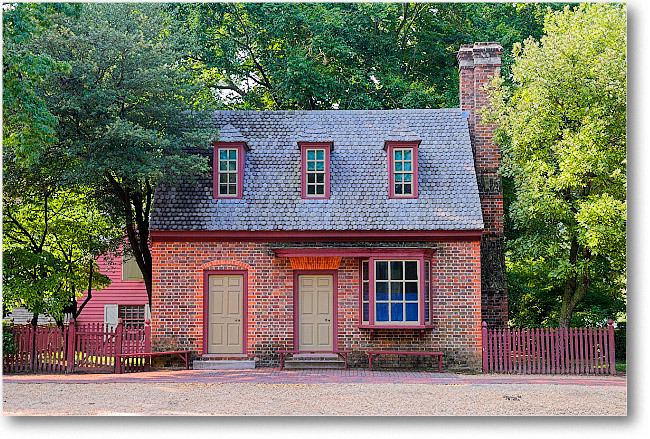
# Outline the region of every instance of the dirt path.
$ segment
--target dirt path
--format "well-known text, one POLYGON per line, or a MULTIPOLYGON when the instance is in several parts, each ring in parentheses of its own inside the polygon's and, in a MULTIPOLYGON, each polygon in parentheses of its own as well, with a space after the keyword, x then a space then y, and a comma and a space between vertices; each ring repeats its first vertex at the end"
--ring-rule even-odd
POLYGON ((18 383, 5 380, 3 387, 3 415, 105 415, 124 414, 147 415, 478 415, 626 415, 627 386, 568 384, 487 384, 477 380, 459 380, 452 384, 364 383, 341 383, 307 384, 286 383, 266 384, 233 382, 187 383, 142 382, 118 383, 18 383))

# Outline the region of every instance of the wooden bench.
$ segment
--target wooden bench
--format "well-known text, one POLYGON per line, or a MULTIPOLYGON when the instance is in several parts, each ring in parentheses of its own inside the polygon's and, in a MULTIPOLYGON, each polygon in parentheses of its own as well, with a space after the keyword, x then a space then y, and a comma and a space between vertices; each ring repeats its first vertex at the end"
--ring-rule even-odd
POLYGON ((168 355, 177 355, 185 361, 186 370, 189 370, 189 350, 185 350, 181 351, 175 351, 153 352, 136 353, 120 354, 115 354, 116 368, 116 374, 122 374, 121 359, 124 358, 136 358, 145 357, 150 359, 155 356, 168 355))
POLYGON ((442 372, 441 360, 444 352, 420 351, 367 351, 369 359, 369 370, 372 371, 372 367, 373 359, 383 354, 388 355, 412 355, 427 356, 436 357, 438 365, 439 373, 443 373, 442 372))
POLYGON ((347 369, 347 355, 351 351, 338 350, 323 352, 325 351, 315 351, 293 350, 276 350, 275 352, 280 355, 280 370, 284 369, 283 368, 284 362, 285 357, 290 354, 329 354, 334 353, 338 355, 339 357, 343 359, 344 363, 344 369, 347 369))

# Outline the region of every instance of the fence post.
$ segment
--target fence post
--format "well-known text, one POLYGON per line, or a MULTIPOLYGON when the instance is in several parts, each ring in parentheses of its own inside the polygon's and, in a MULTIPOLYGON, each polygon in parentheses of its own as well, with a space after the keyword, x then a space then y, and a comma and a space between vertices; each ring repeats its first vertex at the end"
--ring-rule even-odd
POLYGON ((121 371, 121 359, 118 355, 122 353, 123 330, 122 319, 118 318, 118 323, 116 327, 115 344, 114 372, 120 375, 121 371))
POLYGON ((68 325, 67 330, 67 338, 66 363, 66 372, 71 373, 74 371, 75 355, 76 331, 75 328, 75 319, 71 318, 68 325))
POLYGON ((487 373, 488 371, 488 360, 487 337, 487 325, 485 321, 483 321, 482 324, 482 361, 483 373, 487 373))
MULTIPOLYGON (((145 319, 144 336, 145 336, 144 345, 144 352, 151 352, 151 322, 149 319, 145 319)), ((151 366, 152 356, 144 356, 145 366, 145 371, 149 371, 151 366)))
POLYGON ((608 320, 608 344, 610 367, 610 373, 616 376, 616 368, 615 345, 615 341, 614 334, 613 321, 610 317, 608 320))

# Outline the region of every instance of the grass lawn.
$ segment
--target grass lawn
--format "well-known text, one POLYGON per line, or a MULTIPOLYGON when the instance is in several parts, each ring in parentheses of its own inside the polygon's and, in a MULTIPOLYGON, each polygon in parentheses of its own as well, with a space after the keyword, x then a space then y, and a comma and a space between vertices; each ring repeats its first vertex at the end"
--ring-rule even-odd
POLYGON ((621 373, 626 373, 626 361, 625 363, 621 363, 617 362, 616 365, 616 369, 617 373, 623 372, 621 373))

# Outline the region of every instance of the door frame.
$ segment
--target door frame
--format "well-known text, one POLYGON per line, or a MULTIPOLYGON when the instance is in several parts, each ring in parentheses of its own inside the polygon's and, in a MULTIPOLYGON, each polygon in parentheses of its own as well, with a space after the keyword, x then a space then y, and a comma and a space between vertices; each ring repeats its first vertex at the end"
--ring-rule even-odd
POLYGON ((208 346, 209 342, 208 337, 209 313, 209 276, 214 275, 243 275, 242 317, 242 353, 236 354, 209 354, 212 355, 222 355, 225 357, 247 355, 247 350, 248 346, 247 342, 248 326, 248 270, 230 270, 206 269, 203 273, 203 344, 202 355, 208 354, 208 346))
POLYGON ((333 332, 332 347, 333 351, 338 350, 338 270, 293 270, 293 277, 293 345, 295 350, 299 350, 299 275, 332 275, 333 281, 332 306, 332 334, 333 332))

